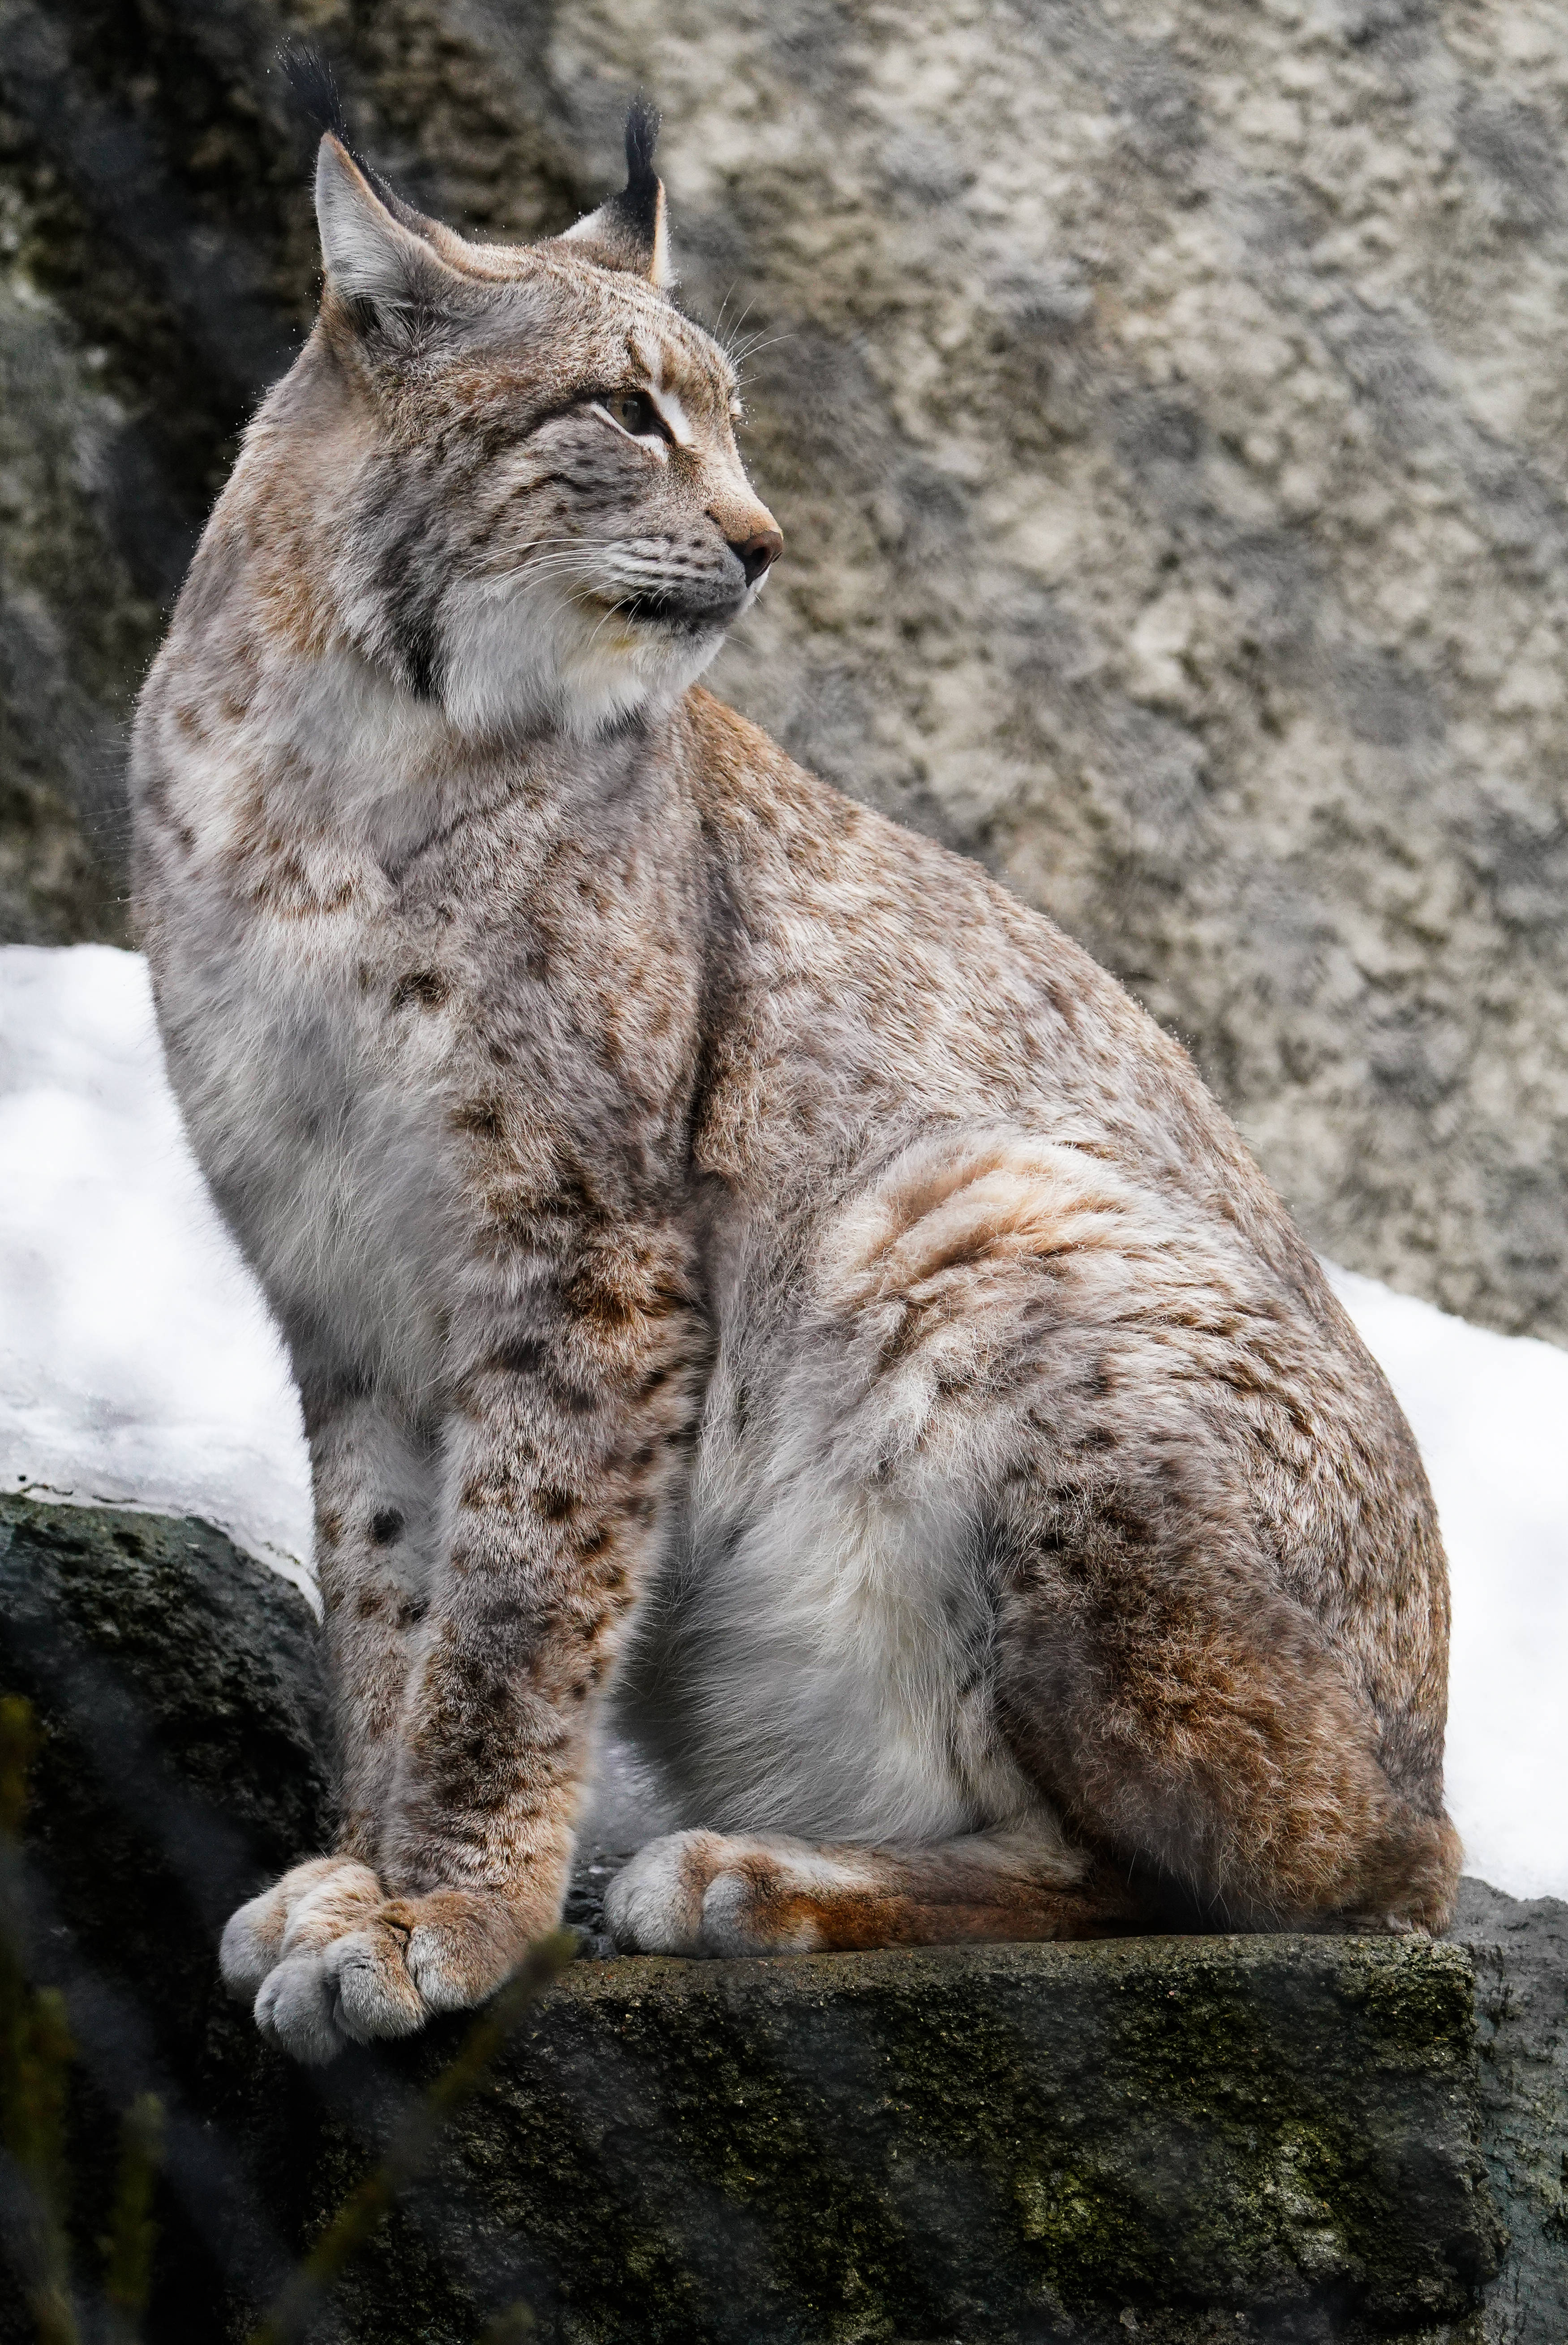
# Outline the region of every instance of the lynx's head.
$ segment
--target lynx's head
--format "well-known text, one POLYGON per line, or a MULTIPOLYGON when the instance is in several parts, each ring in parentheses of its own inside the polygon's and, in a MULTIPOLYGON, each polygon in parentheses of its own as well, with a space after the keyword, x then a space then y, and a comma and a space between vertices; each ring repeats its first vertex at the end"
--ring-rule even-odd
POLYGON ((664 190, 651 165, 656 121, 638 105, 626 124, 627 187, 564 236, 527 248, 472 243, 405 206, 328 132, 320 146, 315 192, 326 280, 317 331, 299 366, 258 420, 273 496, 309 526, 315 554, 305 634, 343 640, 470 736, 524 723, 591 734, 693 682, 761 585, 783 543, 773 518, 750 488, 735 443, 738 380, 726 353, 669 299, 664 190))

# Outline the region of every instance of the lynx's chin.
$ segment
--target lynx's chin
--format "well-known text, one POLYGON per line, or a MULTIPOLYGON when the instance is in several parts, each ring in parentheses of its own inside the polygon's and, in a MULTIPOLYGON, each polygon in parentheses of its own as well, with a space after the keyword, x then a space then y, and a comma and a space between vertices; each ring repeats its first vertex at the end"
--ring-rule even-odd
POLYGON ((442 697, 447 716, 459 732, 475 738, 514 728, 550 726, 578 739, 591 739, 636 713, 671 706, 710 665, 724 640, 724 619, 671 621, 603 599, 574 595, 555 577, 534 581, 524 573, 508 591, 488 582, 453 593, 442 697))

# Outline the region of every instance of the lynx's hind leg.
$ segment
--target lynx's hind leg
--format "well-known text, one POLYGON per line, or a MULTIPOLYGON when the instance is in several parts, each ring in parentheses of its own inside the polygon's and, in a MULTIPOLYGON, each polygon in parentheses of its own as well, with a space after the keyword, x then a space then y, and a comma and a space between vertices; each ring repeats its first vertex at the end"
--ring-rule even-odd
POLYGON ((1148 1910, 1170 1925, 1214 1929, 1447 1927, 1457 1882, 1461 1845, 1441 1804, 1441 1780, 1397 1782, 1384 1765, 1379 1716, 1344 1650, 1319 1620, 1268 1583, 1265 1559, 1248 1551, 1246 1524, 1193 1496, 1181 1507, 1178 1473, 1142 1487, 1129 1475, 1110 1503, 1076 1510, 1070 1541, 1049 1530, 1018 1565, 1003 1609, 998 1698, 1004 1731, 1023 1769, 1083 1841, 1140 1878, 1148 1910))
POLYGON ((1206 1928, 1408 1924, 1441 1930, 1451 1912, 1459 1844, 1441 1806, 1448 1609, 1441 1539, 1419 1458, 1391 1396, 1306 1257, 1268 1263, 1162 1181, 1137 1182, 1093 1150, 1001 1132, 911 1145, 840 1220, 819 1255, 822 1320, 841 1329, 847 1393, 864 1392, 859 1422, 881 1413, 881 1457, 939 1462, 983 1528, 996 1612, 991 1684, 1001 1734, 1023 1779, 1082 1845, 1140 1883, 1147 1915, 1206 1928))
POLYGON ((710 1957, 983 1941, 1064 1939, 1101 1935, 1136 1925, 1139 1911, 1124 1888, 1065 1850, 1054 1832, 995 1832, 921 1847, 818 1845, 779 1835, 738 1836, 692 1830, 650 1842, 616 1875, 606 1897, 606 1923, 623 1952, 710 1957))

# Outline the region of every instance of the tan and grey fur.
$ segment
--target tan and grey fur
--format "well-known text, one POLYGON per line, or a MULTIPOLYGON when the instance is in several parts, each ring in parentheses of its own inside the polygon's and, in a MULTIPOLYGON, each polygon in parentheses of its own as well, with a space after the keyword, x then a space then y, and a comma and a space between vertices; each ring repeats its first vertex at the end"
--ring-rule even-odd
POLYGON ((253 422, 142 699, 135 748, 140 910, 172 1075, 205 1170, 285 1329, 304 1402, 343 1749, 342 1840, 234 1916, 223 1961, 269 2030, 305 2058, 481 1998, 558 1913, 596 1737, 612 1705, 690 1828, 642 1851, 613 1885, 607 1911, 621 1945, 683 1953, 1093 1934, 1142 1924, 1441 1926, 1459 1853, 1441 1802, 1448 1622, 1444 1564, 1426 1480, 1399 1410, 1278 1202, 1182 1052, 1085 954, 972 866, 841 798, 694 685, 780 544, 736 453, 730 361, 670 300, 649 124, 633 116, 628 189, 566 237, 526 249, 469 244, 397 203, 328 136, 317 174, 326 285, 315 334, 253 422))

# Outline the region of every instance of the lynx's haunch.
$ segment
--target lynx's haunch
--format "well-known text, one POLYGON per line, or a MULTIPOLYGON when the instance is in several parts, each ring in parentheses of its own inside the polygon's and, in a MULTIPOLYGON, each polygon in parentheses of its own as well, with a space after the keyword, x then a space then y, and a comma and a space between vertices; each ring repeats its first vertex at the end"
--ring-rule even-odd
POLYGON ((207 1177, 285 1330, 304 1404, 341 1745, 342 1836, 233 1916, 222 1961, 265 2028, 307 2060, 484 1997, 559 1913, 597 1731, 613 1705, 689 1828, 643 1850, 613 1884, 607 1913, 622 1946, 694 1954, 1180 1927, 1441 1927, 1459 1863, 1441 1796, 1448 1625, 1444 1563, 1426 1479, 1398 1408, 1275 1197, 1183 1053, 1084 952, 968 863, 844 800, 695 685, 782 547, 736 452, 737 381, 725 353, 672 303, 651 118, 633 110, 627 188, 565 236, 526 249, 470 243, 406 207, 327 135, 316 179, 326 284, 315 333, 253 421, 141 700, 134 750, 138 904, 172 1077, 207 1177))

